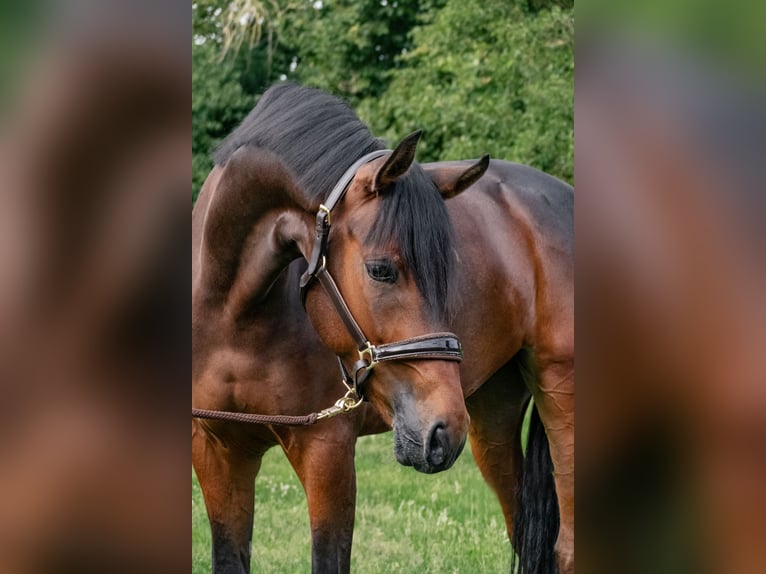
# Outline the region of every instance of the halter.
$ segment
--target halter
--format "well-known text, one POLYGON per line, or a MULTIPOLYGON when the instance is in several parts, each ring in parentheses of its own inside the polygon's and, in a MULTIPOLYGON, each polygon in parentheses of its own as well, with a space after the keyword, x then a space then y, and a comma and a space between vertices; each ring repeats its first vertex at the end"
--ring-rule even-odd
POLYGON ((378 363, 397 360, 427 359, 455 361, 460 362, 463 356, 461 344, 455 335, 447 332, 430 334, 386 344, 374 345, 370 342, 353 316, 335 282, 326 267, 328 240, 331 224, 331 213, 334 208, 343 198, 351 182, 360 168, 371 161, 392 152, 389 150, 379 150, 367 154, 357 161, 346 171, 330 193, 325 203, 319 206, 316 218, 316 231, 314 244, 306 272, 302 276, 300 286, 301 300, 304 307, 308 290, 314 280, 318 280, 326 292, 357 347, 359 357, 350 374, 339 356, 338 362, 344 384, 359 397, 363 397, 361 386, 378 363))

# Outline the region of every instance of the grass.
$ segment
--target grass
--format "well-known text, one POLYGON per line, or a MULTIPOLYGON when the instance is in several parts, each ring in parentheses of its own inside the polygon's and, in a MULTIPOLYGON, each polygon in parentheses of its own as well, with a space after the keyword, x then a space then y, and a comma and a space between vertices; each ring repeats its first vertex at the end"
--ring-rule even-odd
MULTIPOLYGON (((359 438, 356 457, 358 490, 352 568, 353 574, 434 573, 444 574, 457 573, 507 572, 510 564, 510 548, 499 503, 481 477, 468 446, 451 470, 436 475, 426 476, 397 464, 392 454, 392 435, 388 434, 359 438)), ((280 450, 276 448, 267 453, 256 483, 256 513, 253 541, 252 571, 266 574, 311 572, 310 541, 307 505, 301 485, 280 450)), ((192 573, 210 573, 210 532, 199 486, 192 472, 192 573)))

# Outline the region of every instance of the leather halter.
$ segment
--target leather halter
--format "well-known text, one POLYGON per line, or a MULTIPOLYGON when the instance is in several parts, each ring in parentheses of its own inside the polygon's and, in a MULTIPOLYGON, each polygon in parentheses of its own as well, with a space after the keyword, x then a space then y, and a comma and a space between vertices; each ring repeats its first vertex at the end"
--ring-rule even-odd
POLYGON ((300 288, 301 300, 304 307, 308 290, 314 280, 318 280, 327 293, 343 323, 357 346, 359 359, 353 366, 350 375, 339 356, 338 361, 344 383, 351 388, 361 397, 363 396, 361 386, 378 363, 387 361, 421 359, 461 361, 463 356, 461 343, 455 335, 447 332, 430 334, 391 343, 373 345, 365 335, 347 305, 335 282, 326 267, 328 241, 331 224, 331 213, 334 208, 343 198, 351 182, 360 168, 367 163, 392 152, 390 150, 378 150, 364 156, 353 164, 344 174, 330 193, 325 203, 320 205, 316 218, 316 229, 314 245, 308 264, 308 268, 301 278, 300 288))

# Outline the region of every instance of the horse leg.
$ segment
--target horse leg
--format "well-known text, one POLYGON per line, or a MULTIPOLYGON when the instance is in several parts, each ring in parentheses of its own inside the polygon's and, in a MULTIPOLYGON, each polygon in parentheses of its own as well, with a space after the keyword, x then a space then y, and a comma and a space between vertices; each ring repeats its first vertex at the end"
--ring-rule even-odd
POLYGON ((551 460, 553 465, 555 486, 558 502, 560 525, 555 551, 560 574, 574 574, 574 362, 572 358, 562 360, 550 360, 538 362, 538 375, 537 388, 533 392, 536 405, 548 439, 551 460))
POLYGON ((262 454, 247 452, 233 444, 228 444, 210 432, 199 421, 193 421, 192 434, 192 460, 204 498, 212 533, 212 571, 216 574, 247 574, 250 570, 251 547, 254 507, 254 482, 261 465, 262 454))
POLYGON ((509 539, 512 539, 513 522, 516 500, 516 487, 518 476, 522 468, 522 458, 520 430, 525 406, 529 395, 515 361, 511 361, 498 371, 473 394, 466 399, 466 405, 471 418, 469 435, 473 456, 487 484, 492 488, 499 500, 506 523, 509 539))
POLYGON ((308 503, 312 541, 312 572, 316 574, 347 574, 350 570, 351 549, 353 533, 356 493, 356 481, 354 461, 356 435, 351 431, 350 417, 343 420, 338 419, 322 422, 311 428, 292 433, 291 440, 282 441, 283 448, 305 490, 308 503))

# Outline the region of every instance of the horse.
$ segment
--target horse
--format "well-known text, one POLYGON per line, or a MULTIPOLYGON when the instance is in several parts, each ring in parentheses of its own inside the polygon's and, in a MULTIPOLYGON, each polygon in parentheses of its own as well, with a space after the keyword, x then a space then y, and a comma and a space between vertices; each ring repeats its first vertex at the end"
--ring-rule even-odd
POLYGON ((426 474, 447 470, 459 456, 468 435, 479 470, 498 496, 522 572, 574 572, 574 485, 573 194, 571 186, 530 167, 492 159, 418 165, 414 160, 419 131, 405 138, 393 151, 385 149, 343 101, 316 90, 287 83, 270 87, 238 128, 221 144, 192 214, 192 398, 194 408, 247 413, 293 414, 323 409, 347 388, 367 400, 346 414, 301 427, 192 418, 192 461, 205 499, 213 540, 214 572, 249 572, 254 513, 254 483, 265 451, 280 445, 305 489, 310 516, 313 572, 349 572, 356 492, 354 454, 356 437, 393 429, 396 461, 426 474), (529 443, 522 468, 520 427, 530 396, 534 401, 529 443))

